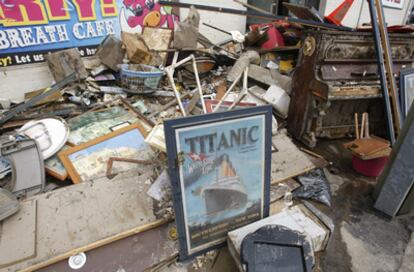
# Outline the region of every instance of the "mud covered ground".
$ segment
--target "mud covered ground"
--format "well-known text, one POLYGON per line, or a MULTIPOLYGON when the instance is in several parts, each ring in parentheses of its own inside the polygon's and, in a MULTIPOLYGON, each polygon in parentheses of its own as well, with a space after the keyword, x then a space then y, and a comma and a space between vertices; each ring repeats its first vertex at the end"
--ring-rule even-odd
MULTIPOLYGON (((318 255, 317 271, 333 271, 337 272, 348 271, 362 271, 366 272, 375 271, 399 271, 406 248, 410 238, 414 219, 398 219, 390 221, 384 215, 373 209, 374 200, 372 194, 376 184, 376 179, 363 177, 354 171, 351 164, 351 156, 342 146, 342 141, 326 141, 320 143, 316 151, 334 164, 326 172, 330 183, 333 195, 331 208, 318 204, 319 209, 328 215, 335 223, 335 230, 326 251, 318 255)), ((414 258, 410 269, 414 270, 414 258)))

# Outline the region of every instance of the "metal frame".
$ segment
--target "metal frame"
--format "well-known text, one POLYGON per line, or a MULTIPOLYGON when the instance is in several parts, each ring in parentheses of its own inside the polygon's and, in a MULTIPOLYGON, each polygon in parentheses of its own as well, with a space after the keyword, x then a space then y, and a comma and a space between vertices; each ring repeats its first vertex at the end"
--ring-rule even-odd
POLYGON ((414 107, 411 107, 399 137, 392 151, 389 161, 380 178, 377 186, 374 192, 374 197, 377 199, 373 207, 391 218, 398 216, 405 216, 414 215, 414 208, 406 209, 410 212, 404 211, 403 213, 400 211, 407 207, 414 207, 414 192, 413 188, 414 184, 414 155, 412 151, 414 148, 414 141, 412 140, 414 137, 414 107))
POLYGON ((240 80, 243 75, 243 87, 242 91, 236 99, 227 110, 231 110, 239 103, 240 103, 243 98, 247 95, 248 91, 248 73, 249 69, 248 66, 244 69, 244 73, 241 73, 232 84, 220 100, 217 105, 213 108, 213 112, 215 112, 218 110, 225 100, 225 99, 230 93, 240 80))
POLYGON ((380 33, 375 2, 377 0, 368 0, 369 7, 374 37, 377 58, 379 65, 379 71, 381 86, 383 92, 383 96, 387 117, 388 133, 392 145, 396 142, 395 135, 393 119, 393 115, 391 107, 387 81, 387 77, 385 69, 384 59, 380 33))
POLYGON ((10 140, 5 140, 0 143, 0 155, 5 157, 10 163, 12 167, 12 178, 11 182, 12 186, 11 192, 17 196, 30 196, 42 192, 45 187, 45 175, 44 160, 42 155, 35 140, 28 138, 18 139, 14 138, 10 140))
POLYGON ((414 73, 414 68, 408 68, 410 69, 401 70, 400 75, 400 82, 399 80, 400 86, 400 100, 402 112, 402 118, 404 121, 410 109, 410 106, 412 105, 407 105, 407 95, 405 82, 405 78, 409 75, 413 75, 414 73))
POLYGON ((378 23, 380 27, 381 42, 382 44, 384 56, 386 73, 387 77, 388 86, 391 98, 391 102, 394 118, 394 125, 397 135, 398 135, 401 129, 401 113, 399 99, 397 94, 397 90, 396 81, 394 75, 394 68, 392 56, 392 52, 389 39, 388 32, 383 6, 381 0, 375 0, 375 4, 377 12, 378 19, 378 23))
MULTIPOLYGON (((312 270, 314 259, 312 247, 309 241, 307 240, 306 235, 290 229, 284 226, 278 225, 265 225, 253 233, 251 233, 244 237, 240 248, 241 262, 247 267, 247 271, 256 272, 261 272, 257 268, 258 263, 256 261, 256 249, 257 244, 261 244, 275 247, 286 248, 296 248, 300 250, 302 263, 302 271, 307 272, 311 272, 312 270)), ((273 260, 276 264, 280 256, 274 255, 273 254, 273 260)), ((283 271, 283 267, 279 270, 283 271)))
POLYGON ((181 96, 177 89, 175 85, 174 77, 173 76, 176 68, 190 61, 194 62, 193 63, 193 67, 196 80, 197 84, 197 89, 199 93, 202 106, 204 114, 205 113, 207 113, 200 80, 197 66, 196 59, 194 55, 190 55, 190 56, 178 62, 177 61, 179 52, 175 52, 173 63, 169 66, 164 69, 166 73, 177 100, 180 110, 182 113, 184 117, 188 115, 187 114, 182 103, 180 96, 181 96))

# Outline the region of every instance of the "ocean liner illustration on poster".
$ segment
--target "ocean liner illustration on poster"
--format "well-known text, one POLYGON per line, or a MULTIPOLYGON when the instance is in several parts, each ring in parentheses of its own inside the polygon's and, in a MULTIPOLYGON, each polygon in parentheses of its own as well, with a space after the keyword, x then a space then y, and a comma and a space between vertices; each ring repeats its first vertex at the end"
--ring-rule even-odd
POLYGON ((180 252, 180 256, 189 256, 221 244, 226 240, 227 232, 255 221, 267 216, 269 200, 270 174, 270 158, 271 136, 270 130, 271 108, 263 107, 259 108, 238 110, 224 114, 229 116, 251 111, 250 115, 241 115, 244 117, 223 118, 223 113, 199 117, 190 117, 165 123, 168 154, 169 158, 177 158, 169 161, 169 168, 175 171, 170 173, 173 186, 176 217, 179 227, 180 243, 184 248, 184 253, 180 252), (196 119, 213 119, 197 124, 196 119), (219 116, 215 121, 213 116, 219 116))
POLYGON ((247 194, 246 188, 240 178, 236 173, 230 161, 228 155, 223 155, 218 168, 219 176, 213 183, 203 188, 201 193, 205 200, 207 215, 213 215, 229 209, 243 207, 247 204, 248 195, 247 194))

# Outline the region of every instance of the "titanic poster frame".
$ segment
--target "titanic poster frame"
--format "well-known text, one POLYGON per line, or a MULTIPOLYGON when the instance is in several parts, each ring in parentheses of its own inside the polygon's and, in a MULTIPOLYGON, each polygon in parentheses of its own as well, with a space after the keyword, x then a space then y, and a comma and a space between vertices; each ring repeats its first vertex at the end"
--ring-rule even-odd
POLYGON ((258 107, 202 115, 170 120, 164 122, 168 159, 168 168, 172 186, 173 200, 180 246, 180 260, 188 259, 223 245, 226 243, 227 232, 269 216, 270 196, 271 138, 272 107, 267 105, 258 107))

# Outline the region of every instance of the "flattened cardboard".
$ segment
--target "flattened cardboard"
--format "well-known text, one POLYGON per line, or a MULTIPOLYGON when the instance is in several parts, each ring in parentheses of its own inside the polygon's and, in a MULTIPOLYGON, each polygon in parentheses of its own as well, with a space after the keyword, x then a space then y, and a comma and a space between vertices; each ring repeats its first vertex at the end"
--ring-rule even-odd
POLYGON ((73 49, 68 49, 60 51, 45 55, 45 58, 48 64, 50 70, 56 82, 60 81, 71 75, 71 74, 75 72, 79 75, 81 79, 85 79, 88 75, 87 71, 81 58, 80 52, 75 48, 71 48, 73 49))
POLYGON ((36 255, 36 234, 37 230, 36 226, 37 216, 37 200, 25 201, 21 203, 20 211, 11 217, 2 222, 2 226, 0 229, 0 269, 31 258, 36 255))

